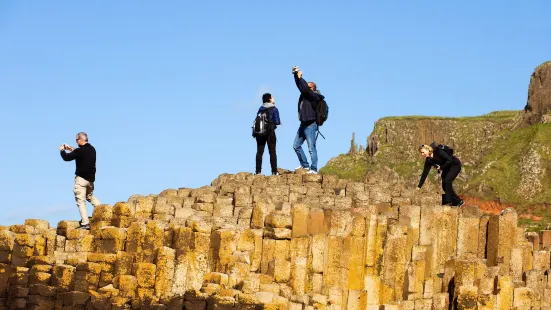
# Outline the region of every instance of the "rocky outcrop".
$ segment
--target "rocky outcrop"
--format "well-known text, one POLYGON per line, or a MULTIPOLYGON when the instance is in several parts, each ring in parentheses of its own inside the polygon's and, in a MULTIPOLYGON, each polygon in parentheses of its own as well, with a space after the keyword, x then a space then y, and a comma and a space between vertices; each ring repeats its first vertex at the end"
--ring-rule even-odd
POLYGON ((526 113, 525 120, 528 124, 543 123, 547 123, 551 122, 551 116, 549 112, 551 108, 551 60, 537 67, 532 74, 529 86, 527 103, 524 109, 526 113))
POLYGON ((544 309, 551 306, 551 285, 547 278, 550 270, 551 230, 528 234, 517 226, 517 215, 512 209, 493 216, 482 215, 475 205, 461 209, 438 206, 439 195, 407 190, 381 182, 363 183, 340 179, 334 176, 288 174, 268 177, 241 173, 221 175, 208 186, 195 189, 186 188, 168 189, 156 195, 130 197, 127 201, 94 208, 91 231, 76 230, 77 221, 63 221, 53 228, 46 221, 30 219, 23 224, 0 228, 0 309, 331 309, 447 309, 450 304, 459 309, 544 309))
POLYGON ((451 118, 452 119, 423 117, 413 118, 384 118, 376 122, 374 132, 369 136, 367 149, 372 150, 375 160, 384 161, 388 158, 395 162, 419 161, 418 147, 422 144, 429 144, 434 141, 452 146, 464 162, 472 164, 476 162, 491 150, 494 140, 499 137, 498 132, 513 127, 514 116, 519 112, 504 111, 493 113, 479 117, 451 118))

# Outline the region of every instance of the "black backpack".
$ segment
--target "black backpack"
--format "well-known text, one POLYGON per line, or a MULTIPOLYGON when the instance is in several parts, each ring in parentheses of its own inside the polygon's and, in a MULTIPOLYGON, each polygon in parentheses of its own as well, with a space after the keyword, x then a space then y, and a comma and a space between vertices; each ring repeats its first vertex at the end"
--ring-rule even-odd
POLYGON ((252 133, 253 137, 260 137, 265 136, 269 134, 273 131, 274 127, 274 125, 271 121, 270 114, 270 110, 273 108, 269 108, 258 112, 252 127, 252 133))
POLYGON ((322 97, 318 103, 316 110, 316 124, 321 127, 328 118, 329 109, 327 104, 323 97, 322 97))
POLYGON ((453 156, 454 154, 454 149, 447 145, 443 144, 439 144, 435 142, 433 142, 432 141, 431 146, 433 149, 437 149, 437 148, 442 150, 446 152, 448 155, 453 156))

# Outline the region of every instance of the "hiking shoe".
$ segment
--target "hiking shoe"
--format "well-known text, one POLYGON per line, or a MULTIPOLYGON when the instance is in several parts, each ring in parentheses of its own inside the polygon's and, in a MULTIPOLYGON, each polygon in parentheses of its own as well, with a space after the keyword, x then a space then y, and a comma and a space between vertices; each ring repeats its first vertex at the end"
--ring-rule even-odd
POLYGON ((83 224, 81 224, 80 226, 75 229, 91 230, 90 229, 90 224, 81 225, 83 224))
POLYGON ((272 175, 274 176, 278 176, 281 174, 278 172, 272 172, 272 175))
POLYGON ((459 208, 463 206, 465 204, 463 200, 461 200, 458 205, 457 207, 459 208))
POLYGON ((318 172, 314 170, 310 170, 306 173, 309 174, 318 174, 318 172))
POLYGON ((310 169, 309 168, 305 168, 305 167, 300 166, 294 169, 295 171, 300 170, 302 169, 307 170, 309 171, 310 169))

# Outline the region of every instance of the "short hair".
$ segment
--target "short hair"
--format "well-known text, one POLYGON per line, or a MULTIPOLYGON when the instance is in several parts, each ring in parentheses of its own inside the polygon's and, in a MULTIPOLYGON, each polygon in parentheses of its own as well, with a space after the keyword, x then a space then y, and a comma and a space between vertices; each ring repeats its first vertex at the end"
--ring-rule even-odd
POLYGON ((76 135, 80 138, 79 139, 85 140, 84 141, 88 142, 88 137, 86 133, 84 132, 80 132, 76 135))
POLYGON ((429 152, 429 154, 432 154, 434 152, 433 148, 429 145, 422 144, 419 148, 419 152, 422 152, 420 151, 425 150, 429 152))
POLYGON ((273 96, 269 93, 264 93, 262 97, 262 102, 265 103, 270 102, 270 100, 272 97, 273 96))
POLYGON ((314 91, 317 90, 317 86, 315 82, 311 81, 307 83, 311 83, 313 85, 313 89, 314 91))

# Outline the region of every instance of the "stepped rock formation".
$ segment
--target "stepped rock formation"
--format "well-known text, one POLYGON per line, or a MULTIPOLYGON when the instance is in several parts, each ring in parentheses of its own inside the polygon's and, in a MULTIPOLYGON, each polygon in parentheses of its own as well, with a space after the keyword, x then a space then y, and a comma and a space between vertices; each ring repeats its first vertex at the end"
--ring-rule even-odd
POLYGON ((550 270, 551 230, 528 234, 517 226, 517 215, 514 210, 507 210, 501 215, 481 215, 477 207, 471 206, 460 209, 438 206, 439 196, 422 192, 392 189, 383 182, 368 183, 354 182, 332 176, 290 174, 266 177, 240 173, 221 175, 209 185, 196 189, 183 188, 165 190, 158 195, 132 196, 126 201, 94 208, 91 231, 76 230, 77 221, 62 221, 53 229, 47 221, 31 219, 24 224, 0 228, 0 309, 306 309, 448 309, 450 304, 453 309, 551 309, 551 283, 550 270))

